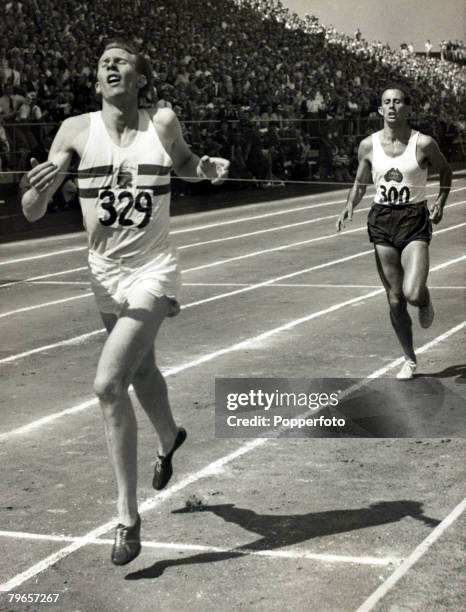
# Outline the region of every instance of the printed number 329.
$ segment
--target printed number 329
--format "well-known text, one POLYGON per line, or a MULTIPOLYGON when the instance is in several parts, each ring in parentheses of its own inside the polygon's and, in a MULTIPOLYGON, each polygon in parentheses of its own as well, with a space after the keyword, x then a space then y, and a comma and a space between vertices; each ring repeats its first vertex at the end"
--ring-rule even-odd
POLYGON ((109 215, 99 218, 100 223, 104 226, 118 226, 122 228, 134 228, 141 229, 147 226, 151 219, 153 208, 152 196, 149 192, 143 191, 137 193, 136 198, 132 192, 127 190, 121 191, 116 195, 111 189, 104 190, 99 193, 100 203, 100 208, 109 215))

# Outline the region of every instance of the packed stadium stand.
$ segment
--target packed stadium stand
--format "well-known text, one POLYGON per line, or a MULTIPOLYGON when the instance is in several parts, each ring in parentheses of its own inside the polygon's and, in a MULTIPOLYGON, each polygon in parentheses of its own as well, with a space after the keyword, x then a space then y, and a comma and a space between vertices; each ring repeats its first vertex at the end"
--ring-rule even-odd
POLYGON ((66 117, 100 108, 94 90, 94 66, 106 39, 114 37, 129 39, 150 60, 153 70, 153 88, 142 102, 144 106, 171 106, 181 119, 186 139, 196 151, 232 159, 232 178, 241 179, 234 186, 275 186, 287 181, 335 180, 349 181, 355 167, 355 149, 360 138, 380 126, 377 110, 379 93, 390 81, 407 85, 413 101, 413 125, 436 138, 450 159, 465 157, 466 77, 462 63, 404 53, 382 44, 338 33, 334 28, 324 26, 312 14, 301 18, 290 12, 277 0, 179 0, 172 2, 145 0, 101 0, 97 3, 62 0, 10 0, 4 6, 4 17, 0 23, 0 175, 2 182, 17 180, 28 167, 30 157, 44 158, 57 126, 66 117))

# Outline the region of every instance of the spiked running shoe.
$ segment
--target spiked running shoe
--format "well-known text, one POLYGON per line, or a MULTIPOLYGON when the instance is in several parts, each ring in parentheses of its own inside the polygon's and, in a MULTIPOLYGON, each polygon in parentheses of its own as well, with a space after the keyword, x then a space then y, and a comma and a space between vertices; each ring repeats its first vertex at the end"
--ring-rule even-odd
POLYGON ((419 322, 422 328, 429 328, 434 320, 434 311, 433 307, 432 302, 429 295, 429 300, 427 305, 419 307, 418 314, 419 322))
POLYGON ((417 365, 414 361, 410 360, 405 360, 401 369, 398 373, 396 377, 399 380, 411 380, 414 376, 416 369, 417 365))
POLYGON ((174 453, 182 444, 186 440, 187 434, 186 430, 180 426, 172 449, 168 454, 163 456, 158 453, 154 468, 154 475, 152 483, 154 490, 162 490, 168 483, 173 473, 172 462, 172 458, 174 453))
POLYGON ((135 525, 128 527, 121 524, 118 524, 115 531, 115 538, 111 556, 112 563, 119 566, 129 563, 139 555, 141 549, 140 534, 141 520, 139 514, 135 525))

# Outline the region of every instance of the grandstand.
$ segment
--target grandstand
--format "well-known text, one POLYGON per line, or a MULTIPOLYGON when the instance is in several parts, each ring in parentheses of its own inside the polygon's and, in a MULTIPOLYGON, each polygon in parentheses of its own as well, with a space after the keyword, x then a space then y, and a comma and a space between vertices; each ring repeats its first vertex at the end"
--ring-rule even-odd
POLYGON ((50 0, 13 0, 5 5, 5 18, 0 25, 1 40, 0 55, 0 126, 2 183, 19 180, 19 173, 28 169, 30 156, 44 157, 56 125, 66 117, 99 108, 94 91, 94 67, 104 41, 111 36, 129 38, 152 63, 155 86, 141 103, 146 106, 172 106, 182 121, 188 142, 197 150, 222 155, 232 160, 232 179, 240 179, 234 187, 278 185, 285 181, 340 180, 355 168, 355 142, 379 125, 376 112, 379 92, 387 82, 395 80, 409 87, 414 103, 413 125, 436 138, 450 159, 464 159, 466 80, 463 67, 456 63, 417 56, 410 57, 386 46, 336 32, 309 15, 302 19, 286 10, 278 0, 179 0, 168 7, 152 0, 107 0, 97 3, 50 0), (350 159, 344 173, 339 171, 341 156, 350 159))

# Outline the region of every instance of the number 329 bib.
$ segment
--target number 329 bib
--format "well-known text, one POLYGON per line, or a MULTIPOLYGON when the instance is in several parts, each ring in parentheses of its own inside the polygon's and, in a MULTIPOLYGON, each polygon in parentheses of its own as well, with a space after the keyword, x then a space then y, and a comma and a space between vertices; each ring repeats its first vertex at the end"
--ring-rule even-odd
POLYGON ((125 229, 131 229, 136 230, 144 228, 150 223, 154 210, 153 195, 151 191, 134 189, 107 188, 99 190, 98 201, 98 213, 99 221, 102 226, 118 230, 125 229))

